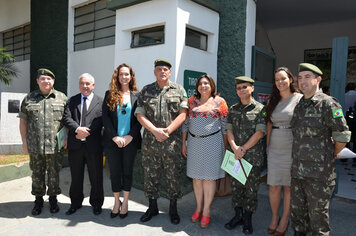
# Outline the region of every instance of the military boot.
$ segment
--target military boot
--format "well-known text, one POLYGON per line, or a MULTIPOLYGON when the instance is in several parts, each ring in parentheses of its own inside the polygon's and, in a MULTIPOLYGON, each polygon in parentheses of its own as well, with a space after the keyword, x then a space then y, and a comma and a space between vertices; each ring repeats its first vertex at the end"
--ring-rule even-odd
POLYGON ((235 228, 238 225, 242 225, 243 223, 243 216, 242 218, 243 212, 243 208, 241 207, 235 207, 235 216, 227 223, 226 223, 224 227, 227 229, 231 230, 235 228))
POLYGON ((294 236, 306 236, 306 233, 295 231, 294 232, 294 236))
POLYGON ((157 199, 149 199, 149 207, 145 213, 141 216, 140 221, 142 222, 146 222, 152 219, 152 217, 158 215, 159 213, 157 205, 157 199))
POLYGON ((177 211, 177 199, 171 199, 170 202, 169 213, 170 219, 172 224, 179 224, 180 222, 180 218, 177 211))
POLYGON ((58 202, 56 196, 51 196, 49 197, 50 211, 51 213, 55 213, 59 212, 59 207, 57 203, 58 202))
POLYGON ((246 234, 251 234, 253 233, 252 220, 252 212, 250 211, 245 211, 243 215, 243 233, 246 234))
POLYGON ((42 196, 36 196, 35 205, 33 209, 32 210, 32 215, 36 216, 37 215, 41 214, 44 201, 42 196))

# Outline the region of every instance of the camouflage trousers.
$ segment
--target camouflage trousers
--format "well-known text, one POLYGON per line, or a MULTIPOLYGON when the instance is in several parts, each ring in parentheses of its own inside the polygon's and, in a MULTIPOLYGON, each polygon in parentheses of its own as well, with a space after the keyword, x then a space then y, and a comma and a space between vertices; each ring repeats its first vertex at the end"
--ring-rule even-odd
POLYGON ((249 185, 246 180, 245 186, 239 182, 239 181, 232 177, 230 178, 231 182, 232 194, 232 203, 234 208, 237 207, 241 207, 246 211, 248 211, 255 212, 257 207, 257 193, 260 181, 260 167, 258 166, 254 166, 251 170, 250 175, 249 173, 248 179, 250 182, 252 186, 252 191, 249 186, 249 185))
POLYGON ((44 196, 46 193, 46 171, 47 173, 47 185, 48 189, 46 194, 50 196, 55 196, 61 193, 61 190, 59 186, 59 172, 61 168, 62 164, 63 154, 61 153, 56 154, 30 154, 30 168, 32 171, 32 189, 31 194, 37 196, 44 196))
POLYGON ((180 189, 180 177, 183 167, 182 162, 183 164, 182 156, 178 153, 174 155, 168 155, 164 152, 159 153, 149 154, 143 153, 142 160, 143 167, 144 171, 144 188, 145 196, 150 199, 155 199, 159 198, 159 182, 161 173, 163 172, 165 178, 167 190, 167 197, 170 199, 176 199, 181 198, 182 195, 180 189))
POLYGON ((335 185, 334 182, 330 182, 311 180, 310 179, 306 180, 292 178, 291 183, 291 213, 292 227, 297 231, 306 233, 311 231, 311 235, 329 235, 330 231, 329 222, 329 205, 331 196, 334 190, 335 185))

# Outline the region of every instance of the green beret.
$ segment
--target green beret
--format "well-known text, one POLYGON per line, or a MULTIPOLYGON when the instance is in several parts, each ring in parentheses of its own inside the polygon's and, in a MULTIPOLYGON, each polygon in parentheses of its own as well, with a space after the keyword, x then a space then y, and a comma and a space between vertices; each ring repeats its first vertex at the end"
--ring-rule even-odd
POLYGON ((253 84, 255 81, 249 77, 245 76, 238 76, 240 77, 235 77, 235 82, 236 84, 245 83, 247 82, 253 84))
POLYGON ((168 66, 170 68, 172 67, 171 63, 169 61, 162 59, 156 59, 154 63, 155 67, 158 66, 168 66))
POLYGON ((40 77, 42 75, 49 76, 53 78, 54 80, 55 78, 55 77, 54 73, 47 69, 44 68, 38 69, 37 74, 38 72, 37 77, 40 77))
POLYGON ((323 75, 322 71, 316 66, 312 64, 308 63, 300 63, 299 66, 298 72, 305 71, 310 71, 318 75, 323 75))

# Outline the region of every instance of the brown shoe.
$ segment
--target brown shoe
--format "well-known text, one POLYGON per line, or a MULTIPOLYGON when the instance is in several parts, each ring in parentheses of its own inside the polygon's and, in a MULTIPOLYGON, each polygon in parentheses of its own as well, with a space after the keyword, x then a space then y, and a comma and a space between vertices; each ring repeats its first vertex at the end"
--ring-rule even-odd
POLYGON ((278 225, 280 220, 280 216, 278 216, 278 219, 276 228, 272 229, 273 228, 268 228, 267 233, 271 235, 275 235, 274 234, 276 231, 276 229, 278 225))
POLYGON ((286 228, 284 231, 285 232, 281 232, 276 230, 274 234, 274 236, 285 236, 285 235, 288 230, 289 224, 289 220, 286 228))

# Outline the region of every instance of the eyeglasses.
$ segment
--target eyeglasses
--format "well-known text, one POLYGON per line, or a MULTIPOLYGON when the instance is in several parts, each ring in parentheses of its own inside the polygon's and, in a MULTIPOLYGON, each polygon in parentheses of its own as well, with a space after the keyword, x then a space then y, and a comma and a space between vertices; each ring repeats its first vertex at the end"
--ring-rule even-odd
POLYGON ((239 91, 243 89, 245 89, 250 86, 244 85, 244 86, 238 87, 236 87, 236 90, 239 91))
POLYGON ((121 107, 121 112, 124 116, 126 114, 126 110, 125 110, 127 107, 127 102, 125 105, 124 103, 121 107))

